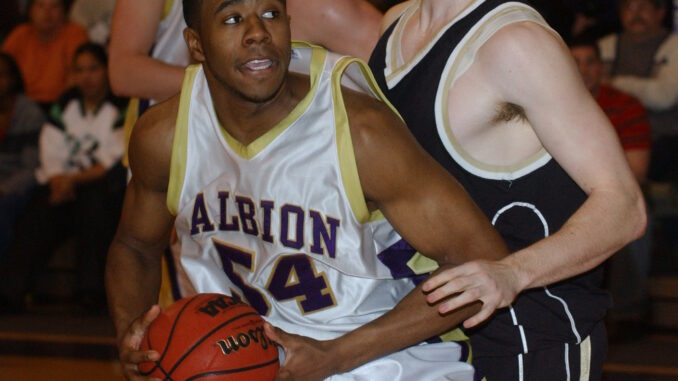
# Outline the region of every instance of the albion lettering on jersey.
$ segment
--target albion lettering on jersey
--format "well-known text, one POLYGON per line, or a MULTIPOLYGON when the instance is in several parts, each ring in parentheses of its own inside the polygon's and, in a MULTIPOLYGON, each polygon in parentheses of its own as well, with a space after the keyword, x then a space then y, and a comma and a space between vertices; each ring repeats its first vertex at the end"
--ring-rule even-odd
POLYGON ((214 220, 208 211, 205 198, 203 193, 198 193, 194 201, 191 223, 191 235, 195 236, 204 232, 223 231, 239 231, 254 236, 258 236, 266 242, 273 243, 277 233, 277 237, 283 246, 297 250, 301 249, 307 244, 306 239, 305 229, 310 228, 311 232, 309 252, 320 255, 327 255, 331 258, 335 258, 337 237, 340 220, 324 215, 317 211, 309 209, 307 213, 301 206, 285 204, 276 209, 275 201, 267 200, 261 200, 258 205, 250 196, 236 195, 232 201, 237 210, 229 214, 228 206, 231 195, 229 191, 219 191, 216 200, 210 200, 219 204, 219 211, 218 220, 214 220), (271 228, 273 218, 279 218, 280 232, 273 232, 271 228))

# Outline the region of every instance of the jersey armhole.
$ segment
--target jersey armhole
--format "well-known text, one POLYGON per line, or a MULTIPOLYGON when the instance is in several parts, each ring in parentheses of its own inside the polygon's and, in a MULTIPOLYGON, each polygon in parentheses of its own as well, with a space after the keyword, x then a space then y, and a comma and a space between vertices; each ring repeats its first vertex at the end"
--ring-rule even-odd
POLYGON ((342 84, 349 88, 363 92, 384 102, 401 119, 395 108, 387 99, 377 84, 373 75, 364 61, 358 58, 350 57, 342 57, 336 64, 332 73, 332 93, 335 110, 334 114, 335 120, 338 157, 343 186, 354 215, 359 222, 363 223, 385 219, 380 210, 370 212, 367 206, 359 177, 346 109, 341 89, 342 84))
POLYGON ((190 107, 190 102, 196 76, 201 69, 201 65, 192 65, 186 68, 186 72, 182 87, 179 106, 172 147, 169 182, 167 193, 167 206, 170 213, 175 217, 178 213, 179 203, 184 181, 186 169, 188 137, 188 119, 190 107))

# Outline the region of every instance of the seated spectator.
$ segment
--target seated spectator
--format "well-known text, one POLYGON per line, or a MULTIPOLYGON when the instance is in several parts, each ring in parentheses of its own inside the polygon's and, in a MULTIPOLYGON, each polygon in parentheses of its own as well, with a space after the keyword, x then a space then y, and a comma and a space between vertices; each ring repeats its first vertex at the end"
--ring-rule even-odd
POLYGON ((595 41, 584 36, 569 43, 570 49, 581 73, 584 83, 612 123, 616 130, 630 166, 639 183, 643 184, 646 180, 650 156, 651 138, 649 121, 644 106, 634 97, 609 85, 603 83, 605 72, 604 65, 601 59, 598 47, 595 41))
POLYGON ((33 173, 38 163, 37 140, 41 128, 45 121, 43 114, 39 107, 25 96, 22 77, 16 62, 8 54, 0 53, 0 264, 9 246, 15 220, 23 208, 35 183, 35 179, 33 173))
POLYGON ((675 167, 678 160, 678 35, 673 33, 664 25, 670 10, 668 0, 621 0, 619 14, 623 29, 621 33, 608 35, 598 42, 602 59, 605 64, 609 80, 613 86, 634 96, 643 104, 648 112, 653 140, 653 149, 649 173, 650 180, 659 181, 678 181, 678 172, 675 167))
POLYGON ((75 0, 72 5, 69 16, 70 20, 84 27, 87 31, 90 41, 104 45, 108 43, 115 0, 75 0))
POLYGON ((101 45, 85 44, 76 51, 73 66, 75 87, 64 94, 50 110, 49 121, 42 129, 39 140, 40 166, 36 172, 39 185, 17 226, 16 235, 5 262, 0 269, 0 294, 4 309, 22 308, 25 296, 40 268, 44 266, 54 249, 68 237, 76 236, 76 297, 86 307, 103 307, 105 303, 103 284, 103 272, 106 252, 113 235, 121 206, 125 183, 125 172, 119 164, 124 148, 121 125, 124 118, 121 101, 112 97, 109 89, 106 65, 108 60, 101 45))
POLYGON ((86 32, 82 27, 66 20, 66 0, 33 0, 30 5, 29 12, 29 21, 18 26, 9 34, 3 43, 2 50, 13 56, 18 63, 25 81, 26 93, 30 98, 46 107, 57 99, 62 92, 67 88, 69 81, 70 66, 74 51, 88 39, 86 32))
MULTIPOLYGON (((595 40, 583 37, 570 43, 570 50, 577 63, 585 84, 615 127, 629 164, 636 178, 641 185, 645 183, 650 160, 651 137, 650 126, 645 109, 641 103, 634 97, 603 83, 605 69, 595 40)), ((651 258, 652 230, 650 226, 642 237, 632 242, 609 259, 607 264, 606 285, 613 298, 613 305, 608 316, 607 326, 610 340, 620 340, 637 338, 642 332, 649 310, 648 280, 651 258)))

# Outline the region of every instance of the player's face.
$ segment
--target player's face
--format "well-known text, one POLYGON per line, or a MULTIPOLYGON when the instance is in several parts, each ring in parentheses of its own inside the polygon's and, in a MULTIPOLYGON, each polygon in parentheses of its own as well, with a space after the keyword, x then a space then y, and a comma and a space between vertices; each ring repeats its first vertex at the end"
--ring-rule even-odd
POLYGON ((660 30, 665 13, 665 9, 661 7, 657 7, 651 0, 627 0, 622 3, 620 11, 620 19, 625 31, 632 34, 641 36, 647 34, 654 33, 660 30))
POLYGON ((108 90, 107 72, 106 67, 91 54, 85 52, 77 56, 74 61, 73 75, 75 84, 82 92, 84 97, 90 99, 104 97, 108 90))
POLYGON ((284 4, 279 0, 204 0, 201 16, 200 39, 204 57, 204 62, 208 76, 212 76, 227 90, 248 101, 257 102, 264 102, 274 97, 284 82, 289 64, 291 51, 289 22, 284 4))
POLYGON ((597 92, 602 80, 604 72, 603 64, 597 56, 595 50, 591 47, 585 46, 571 47, 571 53, 576 62, 584 82, 589 91, 595 94, 597 92))

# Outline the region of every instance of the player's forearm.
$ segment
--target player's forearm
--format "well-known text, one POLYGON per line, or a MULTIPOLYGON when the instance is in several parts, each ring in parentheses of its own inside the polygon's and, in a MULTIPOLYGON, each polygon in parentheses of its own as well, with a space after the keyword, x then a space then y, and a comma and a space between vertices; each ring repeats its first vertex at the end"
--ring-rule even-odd
POLYGON ((180 91, 185 68, 168 64, 145 55, 125 53, 116 55, 111 54, 109 73, 113 92, 121 96, 135 97, 149 99, 164 100, 180 91))
POLYGON ((390 311, 379 318, 337 339, 335 349, 338 373, 346 372, 375 359, 422 342, 432 337, 446 333, 480 310, 480 301, 443 316, 437 312, 437 307, 428 304, 421 287, 417 287, 390 311))
POLYGON ((597 191, 592 192, 585 203, 566 223, 558 232, 502 260, 514 269, 521 280, 521 290, 548 285, 574 276, 590 270, 599 265, 626 244, 640 236, 644 230, 646 222, 644 202, 640 191, 636 190, 625 194, 620 191, 607 192, 597 191))
POLYGON ((109 251, 107 262, 105 278, 107 295, 110 313, 117 332, 117 338, 121 337, 134 319, 138 317, 157 301, 160 287, 161 271, 161 255, 143 256, 132 250, 120 240, 116 238, 113 242, 109 251))

